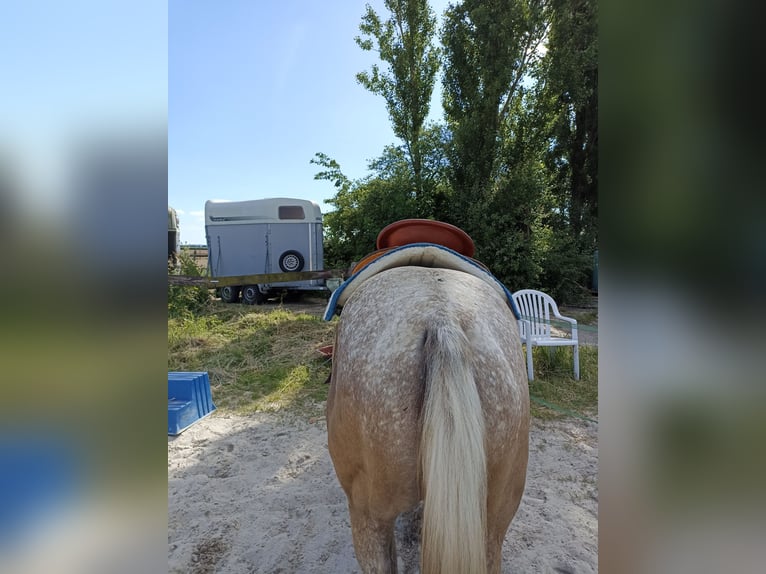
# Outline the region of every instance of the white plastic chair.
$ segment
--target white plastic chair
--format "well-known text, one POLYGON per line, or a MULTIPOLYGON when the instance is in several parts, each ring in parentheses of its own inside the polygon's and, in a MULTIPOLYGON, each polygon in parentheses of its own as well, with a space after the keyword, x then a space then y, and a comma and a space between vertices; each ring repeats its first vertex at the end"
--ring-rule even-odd
POLYGON ((573 346, 574 370, 575 379, 579 380, 579 347, 577 321, 572 318, 562 316, 553 298, 544 292, 530 289, 524 289, 516 292, 512 295, 521 315, 519 322, 521 341, 526 347, 528 377, 531 382, 534 378, 532 351, 533 346, 553 347, 558 346, 573 346), (568 323, 571 327, 571 338, 558 336, 554 336, 551 327, 552 318, 568 323))

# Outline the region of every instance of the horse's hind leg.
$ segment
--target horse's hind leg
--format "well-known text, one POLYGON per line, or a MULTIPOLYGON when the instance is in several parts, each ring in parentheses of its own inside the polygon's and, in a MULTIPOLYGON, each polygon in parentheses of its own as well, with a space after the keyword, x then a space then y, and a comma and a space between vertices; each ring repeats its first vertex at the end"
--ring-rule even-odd
MULTIPOLYGON (((501 574, 502 549, 505 536, 518 506, 521 496, 518 481, 509 488, 498 488, 499 485, 489 485, 490 496, 495 496, 488 499, 487 518, 487 536, 486 541, 488 574, 501 574), (497 500, 504 501, 498 504, 497 500)), ((523 481, 520 487, 523 491, 523 481)))
POLYGON ((500 574, 501 568, 503 541, 520 504, 526 481, 526 473, 528 453, 528 442, 526 442, 527 424, 522 424, 523 434, 504 438, 496 437, 495 446, 496 450, 490 454, 487 498, 487 546, 488 574, 500 574))
POLYGON ((397 574, 397 559, 394 534, 394 520, 386 520, 373 517, 368 511, 357 508, 349 500, 349 507, 355 553, 358 561, 364 574, 397 574))

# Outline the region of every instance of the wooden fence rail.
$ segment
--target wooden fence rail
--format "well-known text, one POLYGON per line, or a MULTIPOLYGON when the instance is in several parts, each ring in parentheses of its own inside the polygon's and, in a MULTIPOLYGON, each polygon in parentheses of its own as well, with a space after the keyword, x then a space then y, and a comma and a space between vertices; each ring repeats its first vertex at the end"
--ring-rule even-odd
POLYGON ((216 277, 205 277, 168 274, 168 283, 173 285, 215 288, 230 286, 265 284, 323 279, 338 278, 344 279, 348 274, 348 270, 330 270, 264 274, 238 276, 216 277))

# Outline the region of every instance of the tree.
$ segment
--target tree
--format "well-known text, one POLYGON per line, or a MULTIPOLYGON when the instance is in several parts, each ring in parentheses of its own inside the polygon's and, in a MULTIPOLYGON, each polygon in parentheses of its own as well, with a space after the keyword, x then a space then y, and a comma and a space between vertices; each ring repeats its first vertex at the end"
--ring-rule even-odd
POLYGON ((595 0, 554 0, 554 6, 548 52, 545 61, 545 81, 543 85, 543 99, 553 119, 550 150, 548 159, 549 167, 558 173, 555 192, 559 200, 560 212, 566 216, 564 223, 573 240, 583 249, 592 252, 597 243, 598 185, 598 70, 597 5, 595 0))
POLYGON ((331 204, 336 208, 324 216, 323 226, 324 234, 324 259, 326 267, 343 267, 348 265, 354 260, 355 242, 360 232, 361 226, 359 219, 359 202, 354 183, 342 171, 339 163, 324 153, 317 153, 309 162, 322 167, 326 169, 315 174, 314 180, 324 180, 332 182, 337 191, 335 197, 325 202, 331 204))
POLYGON ((545 162, 551 177, 550 192, 551 204, 548 221, 553 232, 549 253, 542 279, 560 299, 573 299, 587 291, 592 271, 593 255, 598 243, 598 56, 597 5, 595 0, 554 0, 547 53, 541 64, 538 88, 538 108, 540 116, 546 118, 548 133, 545 162))
POLYGON ((325 242, 325 263, 337 267, 345 267, 375 249, 377 235, 384 226, 401 219, 418 218, 443 219, 449 193, 446 172, 445 139, 447 135, 442 126, 432 125, 424 130, 421 139, 423 154, 423 188, 427 192, 419 197, 413 190, 413 177, 406 151, 402 146, 390 145, 385 147, 382 154, 368 163, 370 173, 367 177, 353 181, 343 174, 339 163, 324 153, 317 153, 310 163, 320 166, 323 170, 315 174, 314 179, 330 181, 337 190, 335 195, 326 202, 335 208, 324 216, 325 242))
POLYGON ((534 108, 534 98, 524 90, 519 90, 519 98, 514 98, 505 122, 504 136, 498 145, 498 165, 490 192, 484 200, 482 206, 485 224, 474 232, 479 246, 477 254, 511 290, 540 285, 540 278, 545 268, 551 236, 550 230, 544 221, 549 206, 547 191, 550 177, 543 162, 544 132, 539 129, 534 108))
POLYGON ((519 90, 546 32, 548 0, 468 0, 452 6, 446 11, 442 37, 445 58, 443 103, 452 139, 449 157, 451 165, 451 181, 455 195, 453 214, 467 230, 476 231, 485 220, 483 212, 500 168, 499 144, 506 135, 507 120, 519 96, 519 90))
POLYGON ((373 251, 378 231, 393 221, 413 217, 434 218, 459 225, 475 239, 477 258, 511 289, 532 286, 549 291, 557 300, 571 301, 584 292, 597 240, 597 61, 596 0, 467 0, 451 5, 445 13, 441 32, 445 125, 425 125, 439 52, 430 45, 436 23, 424 0, 385 0, 391 16, 384 23, 368 5, 356 41, 364 50, 377 50, 387 69, 383 72, 377 65, 357 76, 358 81, 385 100, 400 145, 389 145, 369 164, 370 176, 353 182, 344 176, 337 162, 320 153, 313 162, 325 168, 315 178, 331 181, 338 191, 330 202, 336 209, 326 216, 326 259, 340 267, 373 251))
POLYGON ((437 22, 426 0, 385 0, 385 5, 391 16, 384 22, 368 4, 360 26, 362 36, 354 38, 358 45, 365 51, 377 50, 381 61, 387 64, 388 71, 382 71, 375 63, 370 71, 357 73, 357 81, 372 93, 383 96, 392 124, 395 135, 402 139, 413 176, 413 181, 416 197, 421 198, 427 194, 424 188, 422 132, 429 111, 436 73, 439 67, 439 51, 433 44, 437 22))

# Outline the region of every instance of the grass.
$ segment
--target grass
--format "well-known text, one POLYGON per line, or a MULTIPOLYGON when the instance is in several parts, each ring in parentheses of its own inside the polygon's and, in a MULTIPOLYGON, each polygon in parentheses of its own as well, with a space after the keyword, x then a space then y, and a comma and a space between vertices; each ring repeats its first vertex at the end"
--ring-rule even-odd
MULTIPOLYGON (((563 347, 548 348, 534 347, 533 352, 533 359, 535 379, 529 384, 530 396, 538 398, 563 410, 573 412, 593 419, 597 414, 598 392, 598 347, 580 345, 580 381, 573 378, 573 366, 572 349, 563 347)), ((531 410, 533 415, 542 419, 560 418, 564 413, 542 405, 532 399, 531 410)))
POLYGON ((578 326, 597 326, 598 320, 598 312, 594 309, 580 309, 566 308, 562 307, 560 311, 562 315, 576 319, 578 323, 578 326))
MULTIPOLYGON (((333 343, 336 322, 326 322, 315 316, 272 305, 254 306, 226 304, 216 300, 208 304, 202 312, 168 319, 168 371, 205 371, 209 373, 214 400, 219 410, 244 414, 259 411, 275 411, 296 410, 316 412, 317 405, 326 399, 329 386, 325 383, 330 373, 330 362, 317 352, 318 347, 333 343)), ((535 379, 530 385, 530 394, 562 409, 593 418, 597 411, 598 351, 596 347, 580 346, 581 380, 574 381, 571 348, 554 348, 550 354, 546 348, 534 348, 535 379)), ((533 416, 544 419, 560 418, 564 413, 541 405, 533 400, 531 404, 533 416)))
POLYGON ((326 380, 330 372, 330 363, 316 351, 319 346, 332 343, 334 325, 306 313, 296 313, 282 307, 229 305, 214 300, 205 313, 189 318, 168 319, 168 371, 208 371, 217 408, 240 413, 259 411, 279 411, 287 408, 310 405, 325 400, 327 392, 326 380))

